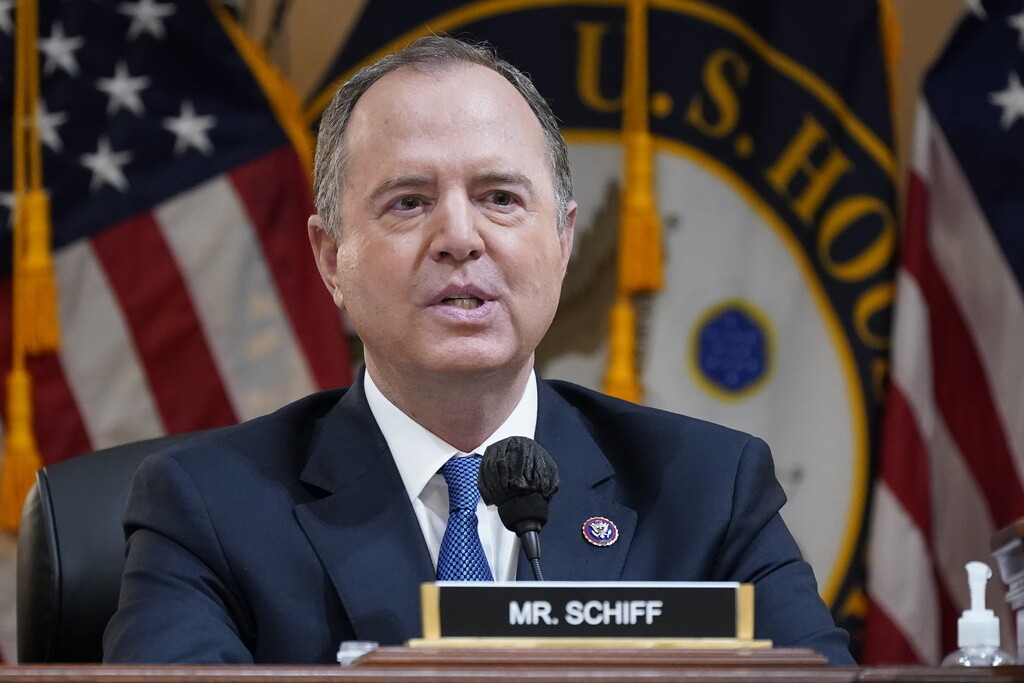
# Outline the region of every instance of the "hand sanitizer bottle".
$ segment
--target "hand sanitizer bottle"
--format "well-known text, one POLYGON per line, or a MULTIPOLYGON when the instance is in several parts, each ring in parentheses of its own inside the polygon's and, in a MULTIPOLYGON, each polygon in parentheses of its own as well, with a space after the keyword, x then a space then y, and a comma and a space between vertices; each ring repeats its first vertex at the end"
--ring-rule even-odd
POLYGON ((984 563, 975 561, 966 564, 971 602, 971 608, 964 611, 958 621, 958 650, 948 655, 942 662, 942 666, 986 667, 1015 664, 1014 659, 1007 653, 999 648, 1000 641, 999 622, 993 611, 985 608, 985 590, 987 581, 992 575, 991 569, 984 563))

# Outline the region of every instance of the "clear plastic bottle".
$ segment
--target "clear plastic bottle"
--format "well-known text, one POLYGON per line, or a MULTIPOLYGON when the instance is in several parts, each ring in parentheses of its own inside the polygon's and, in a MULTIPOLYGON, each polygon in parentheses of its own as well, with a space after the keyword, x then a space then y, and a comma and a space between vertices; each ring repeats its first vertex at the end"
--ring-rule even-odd
POLYGON ((997 647, 982 646, 984 647, 962 647, 947 656, 942 662, 942 666, 986 667, 1016 664, 1014 658, 1006 652, 997 647))
POLYGON ((979 562, 970 562, 966 564, 971 601, 971 608, 964 611, 958 622, 958 650, 948 655, 942 662, 942 666, 986 667, 1016 664, 1014 658, 1008 653, 1000 649, 999 619, 995 615, 993 611, 985 608, 985 589, 987 581, 991 576, 991 570, 986 564, 979 562))

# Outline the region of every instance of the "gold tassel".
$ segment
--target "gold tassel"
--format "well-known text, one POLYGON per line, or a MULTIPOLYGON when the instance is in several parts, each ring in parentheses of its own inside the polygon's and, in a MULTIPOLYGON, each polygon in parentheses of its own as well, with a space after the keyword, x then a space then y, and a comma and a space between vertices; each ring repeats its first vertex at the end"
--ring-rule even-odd
POLYGON ((611 396, 638 403, 642 397, 635 364, 636 346, 636 317, 632 304, 627 296, 620 294, 611 310, 609 337, 609 360, 604 379, 603 392, 611 396))
POLYGON ((659 218, 654 189, 654 159, 652 138, 649 126, 649 77, 647 0, 629 0, 627 6, 626 29, 626 54, 624 67, 623 134, 624 161, 621 200, 620 240, 618 284, 620 293, 628 294, 647 293, 659 290, 663 283, 662 249, 659 218))
POLYGON ((0 525, 12 532, 17 531, 20 521, 22 504, 35 481, 36 471, 42 467, 42 461, 36 445, 32 427, 31 379, 25 367, 14 367, 7 378, 8 397, 6 433, 4 447, 5 452, 0 473, 0 525))
POLYGON ((623 100, 623 182, 621 194, 617 273, 617 299, 610 314, 609 355, 603 390, 610 395, 634 402, 643 400, 636 359, 637 339, 636 316, 631 299, 634 294, 654 292, 662 288, 664 278, 660 220, 655 199, 653 144, 649 128, 647 0, 628 0, 627 5, 623 100))
POLYGON ((20 256, 14 276, 18 279, 17 295, 21 300, 20 310, 23 317, 19 320, 18 331, 22 338, 26 352, 30 354, 52 353, 59 349, 60 340, 58 316, 57 287, 51 244, 49 199, 43 190, 30 190, 19 203, 19 210, 23 212, 21 227, 25 230, 24 251, 20 256))
POLYGON ((4 454, 0 470, 0 524, 11 532, 18 529, 23 502, 35 479, 35 472, 43 465, 33 432, 31 379, 26 366, 27 354, 54 353, 60 344, 57 317, 57 291, 51 245, 49 202, 43 187, 42 154, 36 115, 39 98, 39 76, 36 40, 38 35, 38 16, 36 0, 18 0, 17 10, 14 103, 12 114, 13 130, 12 152, 13 162, 14 226, 12 257, 12 367, 8 380, 8 394, 4 454))
POLYGON ((653 152, 651 135, 645 131, 628 131, 624 134, 625 158, 624 186, 621 195, 619 252, 618 257, 618 275, 619 291, 629 293, 647 293, 659 290, 663 287, 663 267, 661 225, 654 196, 653 152))

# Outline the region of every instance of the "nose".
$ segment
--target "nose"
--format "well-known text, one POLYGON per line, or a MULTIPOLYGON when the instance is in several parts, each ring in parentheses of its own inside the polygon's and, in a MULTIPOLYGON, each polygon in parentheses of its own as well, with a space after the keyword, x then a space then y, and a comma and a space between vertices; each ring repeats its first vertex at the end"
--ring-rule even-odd
POLYGON ((448 259, 457 262, 461 262, 478 258, 484 253, 485 244, 479 228, 480 217, 468 197, 453 194, 440 199, 432 217, 434 225, 431 246, 431 255, 434 260, 441 261, 448 259))

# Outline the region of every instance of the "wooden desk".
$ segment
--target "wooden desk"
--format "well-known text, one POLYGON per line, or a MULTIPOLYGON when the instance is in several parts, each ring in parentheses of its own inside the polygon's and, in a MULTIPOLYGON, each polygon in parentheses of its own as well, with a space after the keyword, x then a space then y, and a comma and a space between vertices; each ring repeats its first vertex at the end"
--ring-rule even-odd
POLYGON ((40 665, 0 666, 0 682, 64 683, 71 680, 87 683, 125 683, 130 680, 151 683, 216 683, 257 682, 308 683, 320 681, 416 681, 424 683, 449 683, 465 681, 517 681, 543 683, 637 681, 771 681, 872 682, 944 683, 990 681, 1024 681, 1024 667, 1004 667, 989 669, 960 669, 917 667, 828 668, 820 655, 808 650, 691 650, 547 649, 529 650, 469 649, 464 650, 384 647, 372 653, 353 666, 265 666, 185 665, 130 666, 80 665, 40 665))

